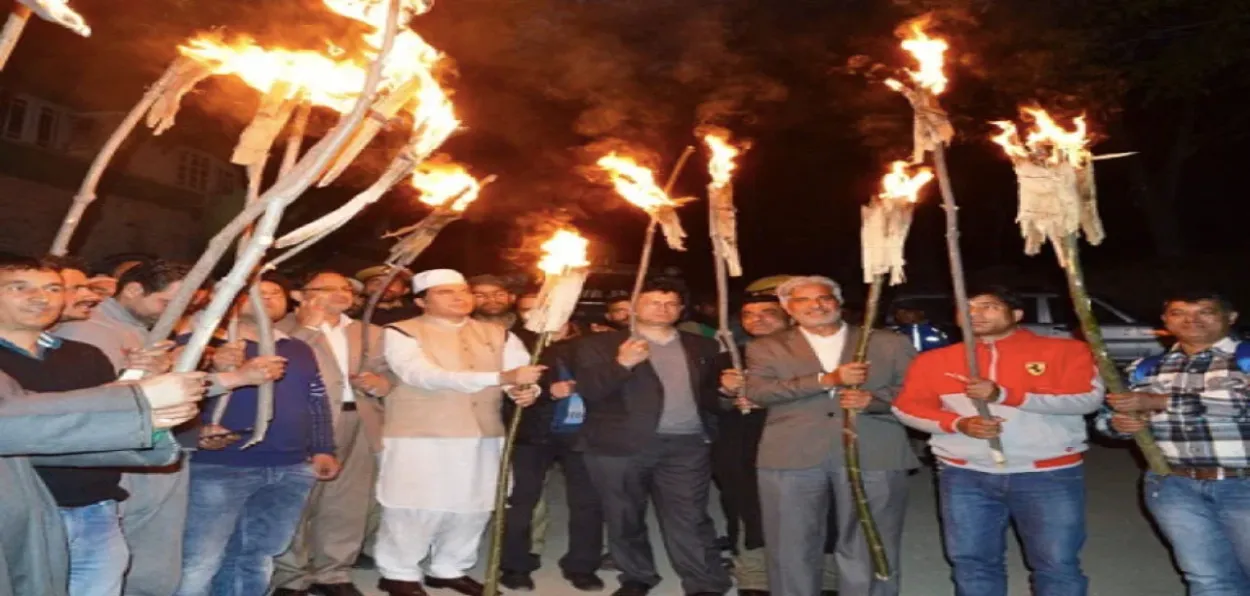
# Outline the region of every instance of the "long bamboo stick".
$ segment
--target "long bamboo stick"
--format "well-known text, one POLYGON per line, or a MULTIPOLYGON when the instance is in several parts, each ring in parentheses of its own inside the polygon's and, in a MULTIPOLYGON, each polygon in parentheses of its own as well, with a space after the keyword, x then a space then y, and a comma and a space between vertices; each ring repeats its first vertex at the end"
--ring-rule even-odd
MULTIPOLYGON (((636 274, 635 282, 631 293, 629 325, 630 325, 631 336, 637 336, 636 304, 645 281, 652 256, 656 230, 659 224, 657 219, 653 215, 650 219, 644 235, 644 242, 638 270, 636 274)), ((686 163, 696 150, 693 146, 687 146, 677 160, 663 190, 666 195, 671 195, 672 189, 686 163)))
MULTIPOLYGON (((875 578, 880 581, 888 581, 891 574, 889 560, 879 531, 871 511, 863 481, 859 452, 857 418, 859 413, 855 410, 842 409, 843 427, 842 442, 844 450, 844 463, 846 467, 859 523, 868 545, 875 578)), ((885 274, 877 274, 870 285, 863 322, 854 352, 854 362, 861 363, 867 362, 869 344, 879 309, 880 300, 886 278, 885 274)))
MULTIPOLYGON (((1118 368, 1110 357, 1100 327, 1092 312, 1091 301, 1084 280, 1076 234, 1072 233, 1063 237, 1061 246, 1055 246, 1057 251, 1063 251, 1062 265, 1066 275, 1069 292, 1084 338, 1093 353, 1098 372, 1109 393, 1124 393, 1126 389, 1118 368)), ((1133 438, 1152 472, 1162 475, 1170 475, 1170 465, 1147 427, 1133 434, 1133 438)))
MULTIPOLYGON (((500 595, 499 582, 503 542, 506 525, 504 515, 508 493, 507 489, 516 438, 525 409, 518 405, 513 413, 508 426, 498 472, 498 480, 494 506, 491 546, 488 556, 483 596, 496 596, 500 595)), ((538 337, 534 352, 531 356, 530 365, 533 366, 538 364, 551 336, 551 332, 541 332, 538 337)))
POLYGON ((247 249, 218 288, 175 365, 175 370, 185 372, 195 369, 214 330, 225 314, 238 291, 244 286, 270 244, 284 209, 298 198, 315 180, 364 118, 381 78, 383 64, 390 52, 398 29, 399 0, 389 0, 387 21, 382 46, 369 71, 365 84, 352 111, 296 165, 289 175, 280 179, 254 204, 245 206, 242 212, 215 236, 156 325, 149 335, 149 343, 165 338, 172 330, 174 324, 184 311, 194 289, 204 282, 234 239, 260 214, 254 236, 247 249))
POLYGON ((16 46, 32 13, 30 8, 22 4, 18 3, 12 10, 0 34, 0 71, 3 69, 16 46))
MULTIPOLYGON (((729 325, 728 266, 720 243, 714 236, 712 242, 715 278, 717 291, 718 311, 718 330, 716 336, 730 357, 732 368, 742 374, 745 369, 741 352, 735 340, 729 325)), ((713 202, 709 200, 709 210, 710 222, 716 218, 716 208, 713 202)), ((744 415, 751 413, 751 407, 740 407, 739 411, 744 415)), ((738 391, 738 397, 743 397, 745 388, 738 391)))
MULTIPOLYGON (((938 142, 932 153, 946 216, 946 237, 953 289, 968 370, 968 378, 980 378, 978 363, 976 357, 976 339, 972 332, 970 314, 969 301, 959 241, 957 208, 946 163, 944 146, 938 142)), ((988 440, 993 458, 997 466, 1002 467, 1006 465, 1001 439, 993 438, 988 440)), ((981 400, 971 400, 979 416, 986 419, 991 419, 992 415, 987 404, 981 400)))
POLYGON ((178 74, 179 70, 186 58, 177 58, 165 71, 162 75, 148 90, 117 127, 94 159, 64 219, 49 251, 51 255, 63 256, 67 254, 72 237, 88 207, 96 198, 96 189, 107 167, 118 150, 151 106, 164 92, 178 74))

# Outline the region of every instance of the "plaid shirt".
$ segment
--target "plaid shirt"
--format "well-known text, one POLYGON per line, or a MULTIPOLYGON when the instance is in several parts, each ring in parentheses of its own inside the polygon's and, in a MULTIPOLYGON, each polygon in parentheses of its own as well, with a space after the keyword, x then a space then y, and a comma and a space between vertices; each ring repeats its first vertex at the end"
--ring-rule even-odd
MULTIPOLYGON (((1131 386, 1129 390, 1170 395, 1167 410, 1151 414, 1149 428, 1170 464, 1179 467, 1210 468, 1250 468, 1250 375, 1242 371, 1236 361, 1235 352, 1239 342, 1227 337, 1205 351, 1189 355, 1177 347, 1162 355, 1156 370, 1131 386)), ((1130 438, 1110 427, 1111 410, 1103 409, 1095 423, 1098 431, 1113 437, 1130 438)), ((1139 361, 1129 368, 1130 379, 1138 365, 1139 361)))

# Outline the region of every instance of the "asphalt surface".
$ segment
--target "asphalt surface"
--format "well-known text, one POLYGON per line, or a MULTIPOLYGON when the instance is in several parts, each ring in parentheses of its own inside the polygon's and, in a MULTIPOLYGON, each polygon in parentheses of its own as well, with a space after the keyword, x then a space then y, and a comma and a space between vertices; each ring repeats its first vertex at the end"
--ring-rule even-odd
MULTIPOLYGON (((1087 496, 1088 540, 1083 555, 1084 568, 1091 581, 1090 596, 1182 596, 1185 591, 1164 544, 1154 531, 1140 503, 1139 470, 1128 450, 1094 446, 1087 457, 1087 496)), ((903 596, 944 596, 953 594, 949 567, 942 555, 933 475, 928 469, 913 475, 903 553, 903 596)), ((548 487, 552 520, 544 554, 544 566, 534 576, 537 596, 579 596, 587 593, 575 590, 562 579, 555 563, 566 547, 563 483, 557 474, 548 487)), ((681 596, 681 590, 659 540, 658 527, 652 519, 653 544, 664 581, 651 592, 656 596, 681 596)), ((1028 574, 1016 545, 1013 540, 1008 564, 1010 595, 1029 595, 1028 574)), ((381 595, 375 588, 378 577, 374 571, 356 571, 356 583, 366 594, 381 595)), ((602 594, 606 595, 616 588, 615 572, 601 572, 601 576, 609 586, 602 594)), ((481 561, 474 575, 481 578, 487 545, 484 540, 481 561)), ((452 595, 448 590, 430 590, 432 596, 452 595)), ((712 513, 719 515, 715 497, 712 513)))

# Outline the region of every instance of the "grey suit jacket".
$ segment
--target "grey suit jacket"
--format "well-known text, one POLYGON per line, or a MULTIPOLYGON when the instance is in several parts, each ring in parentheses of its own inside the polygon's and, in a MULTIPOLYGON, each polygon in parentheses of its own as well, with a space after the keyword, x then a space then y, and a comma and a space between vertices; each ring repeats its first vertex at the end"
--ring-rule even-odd
MULTIPOLYGON (((832 453, 838 463, 843 461, 842 432, 842 413, 837 401, 820 384, 818 378, 823 371, 819 359, 797 327, 751 341, 747 347, 747 397, 767 410, 767 417, 757 457, 757 467, 773 469, 799 469, 817 467, 832 453)), ((891 414, 891 404, 901 388, 906 371, 916 352, 907 339, 890 331, 874 330, 869 341, 868 360, 871 366, 864 388, 873 394, 874 400, 860 415, 858 421, 861 467, 865 470, 899 470, 917 468, 919 463, 909 444, 904 426, 891 414)), ((859 327, 848 325, 847 339, 840 363, 850 362, 861 331, 859 327)))
POLYGON ((52 465, 82 465, 83 452, 106 450, 149 450, 153 447, 150 411, 134 386, 121 384, 62 393, 34 394, 25 392, 11 377, 0 373, 0 596, 65 596, 68 584, 68 552, 63 523, 53 500, 34 470, 32 460, 23 454, 44 454, 40 462, 52 465))
MULTIPOLYGON (((294 314, 290 314, 275 324, 276 328, 307 343, 313 348, 327 393, 336 429, 338 428, 338 419, 342 410, 345 374, 340 368, 328 340, 320 330, 299 326, 294 314)), ((373 452, 380 452, 384 409, 381 398, 368 396, 357 390, 353 396, 373 452)), ((385 359, 382 328, 371 324, 368 332, 369 344, 369 358, 363 370, 385 376, 395 387, 397 380, 387 366, 385 359)), ((349 376, 359 374, 361 370, 356 370, 360 362, 362 342, 362 322, 353 319, 347 327, 349 376)))

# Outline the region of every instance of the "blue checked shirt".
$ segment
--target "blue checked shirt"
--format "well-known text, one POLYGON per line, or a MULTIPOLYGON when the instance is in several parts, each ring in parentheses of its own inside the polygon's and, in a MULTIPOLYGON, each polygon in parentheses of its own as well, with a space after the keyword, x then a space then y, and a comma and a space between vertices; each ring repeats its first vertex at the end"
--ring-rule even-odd
MULTIPOLYGON (((1129 390, 1170 395, 1167 410, 1151 414, 1148 427, 1171 466, 1206 468, 1250 468, 1250 376, 1239 368, 1235 355, 1238 342, 1227 337, 1205 351, 1189 355, 1177 347, 1162 355, 1156 370, 1131 386, 1129 390)), ((1105 408, 1096 419, 1096 428, 1105 435, 1121 438, 1130 438, 1110 427, 1111 410, 1105 408)), ((1137 361, 1128 371, 1131 379, 1141 362, 1137 361)))

